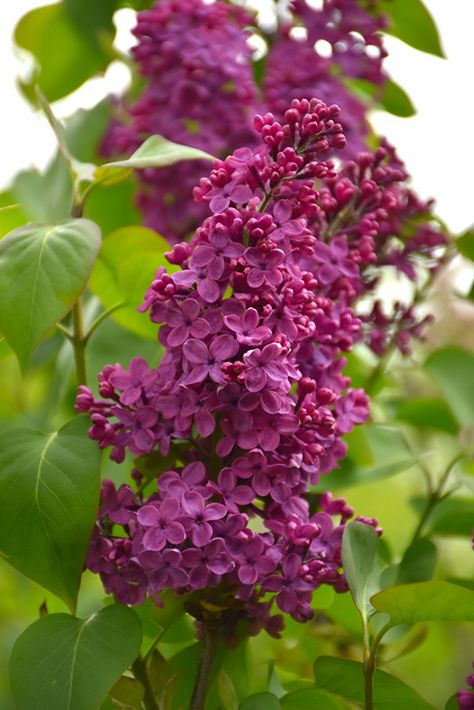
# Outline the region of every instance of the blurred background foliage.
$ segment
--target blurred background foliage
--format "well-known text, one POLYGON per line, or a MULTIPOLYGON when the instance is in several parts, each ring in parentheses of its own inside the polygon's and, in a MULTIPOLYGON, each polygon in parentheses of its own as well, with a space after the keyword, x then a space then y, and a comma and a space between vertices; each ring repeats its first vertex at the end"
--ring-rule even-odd
MULTIPOLYGON (((347 499, 359 514, 377 518, 384 529, 384 554, 389 564, 398 563, 413 538, 427 501, 427 479, 436 482, 461 450, 474 452, 474 281, 464 295, 457 292, 460 270, 464 281, 473 276, 474 233, 468 232, 456 240, 461 254, 438 276, 429 293, 426 310, 437 315, 424 344, 417 344, 408 359, 393 354, 377 381, 373 377, 376 361, 362 345, 350 355, 348 368, 355 387, 372 385, 374 424, 349 435, 349 457, 326 485, 347 499)), ((127 180, 92 194, 84 213, 101 226, 105 242, 91 279, 85 318, 90 324, 100 311, 123 299, 128 303, 93 332, 87 351, 88 372, 93 375, 109 362, 125 365, 137 354, 154 364, 161 353, 154 329, 135 309, 162 258, 163 246, 140 223, 140 216, 134 203, 135 179, 132 174, 127 180), (130 254, 130 239, 135 243, 135 261, 124 261, 122 256, 130 254), (113 232, 116 237, 112 248, 106 247, 113 232)), ((348 594, 340 597, 325 587, 314 595, 315 618, 305 625, 288 620, 281 642, 262 634, 228 652, 221 664, 212 691, 224 708, 235 708, 236 696, 291 688, 295 678, 313 678, 313 659, 324 654, 360 660, 361 628, 358 614, 348 594)), ((30 11, 17 25, 15 43, 34 57, 33 73, 19 85, 34 106, 36 83, 53 105, 116 60, 130 62, 114 47, 114 13, 123 6, 137 10, 151 5, 148 0, 66 0, 30 11)), ((22 377, 16 358, 3 338, 0 342, 0 431, 26 424, 47 432, 70 419, 76 391, 71 345, 54 329, 38 348, 28 370, 22 377)), ((418 690, 435 708, 444 708, 446 701, 464 682, 474 650, 473 628, 463 624, 430 623, 397 629, 388 648, 382 650, 381 666, 418 690)), ((454 492, 436 505, 424 521, 423 536, 435 544, 428 552, 431 568, 423 578, 445 579, 473 589, 474 565, 470 537, 474 523, 474 462, 465 456, 452 467, 446 487, 454 492)), ((19 173, 0 197, 0 237, 29 220, 55 223, 68 216, 72 199, 72 184, 65 164, 58 152, 43 174, 33 169, 19 173)), ((68 611, 63 603, 0 560, 0 656, 6 660, 17 636, 42 613, 68 611)), ((158 626, 165 628, 151 666, 157 686, 185 683, 198 659, 192 625, 187 618, 168 611, 166 620, 146 605, 141 612, 149 645, 158 626), (164 677, 162 658, 171 659, 174 672, 186 671, 179 679, 164 677)), ((443 55, 435 25, 420 0, 383 0, 379 6, 392 17, 388 31, 420 50, 443 55)), ((93 110, 76 112, 64 125, 70 153, 84 163, 99 161, 98 148, 110 119, 111 101, 106 97, 93 110)), ((79 600, 79 617, 102 607, 104 594, 99 579, 86 572, 79 600)), ((414 109, 407 95, 393 83, 390 95, 380 99, 384 108, 398 115, 409 115, 414 109)), ((6 673, 6 663, 1 664, 0 709, 12 708, 6 673)), ((103 475, 126 480, 128 464, 111 466, 105 457, 103 475)), ((132 688, 128 706, 111 699, 104 707, 137 707, 132 688)), ((385 289, 407 288, 395 275, 385 289)), ((417 581, 421 562, 417 563, 413 581, 417 581)))

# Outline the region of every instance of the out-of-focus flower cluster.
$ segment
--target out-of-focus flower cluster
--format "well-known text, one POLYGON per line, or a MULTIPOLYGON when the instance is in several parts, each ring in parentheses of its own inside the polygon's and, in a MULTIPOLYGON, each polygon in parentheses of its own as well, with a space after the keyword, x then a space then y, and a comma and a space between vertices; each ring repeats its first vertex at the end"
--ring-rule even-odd
MULTIPOLYGON (((460 710, 474 710, 474 674, 472 674, 467 677, 466 682, 470 689, 458 691, 456 695, 458 703, 460 710)), ((474 667, 474 661, 473 663, 473 669, 474 667)))
MULTIPOLYGON (((354 512, 344 501, 326 494, 307 500, 308 486, 335 468, 347 449, 341 437, 368 418, 369 399, 362 390, 354 390, 342 372, 345 362, 342 356, 360 336, 361 322, 350 308, 350 299, 363 285, 361 251, 365 236, 356 231, 353 249, 346 235, 333 245, 328 232, 334 225, 323 205, 342 193, 338 185, 348 189, 349 177, 338 178, 327 153, 345 145, 337 108, 314 99, 293 101, 281 124, 269 113, 254 120, 262 143, 255 149, 240 149, 216 166, 195 190, 195 198, 212 212, 189 243, 176 244, 167 259, 181 268, 170 275, 160 266, 142 307, 159 326, 159 338, 166 351, 156 371, 137 357, 126 372, 119 366, 107 366, 99 377, 100 400, 82 386, 76 408, 92 417, 90 435, 102 447, 112 447, 112 459, 123 461, 126 450, 156 462, 152 487, 135 471, 139 494, 126 485, 117 491, 109 481, 104 484, 102 505, 88 562, 89 568, 100 574, 107 590, 126 603, 141 603, 147 594, 156 599, 166 587, 183 594, 216 587, 236 598, 256 631, 262 626, 275 635, 282 621, 270 615, 272 602, 301 622, 311 617, 311 593, 322 584, 331 584, 338 592, 347 589, 341 566, 341 541, 344 525, 354 512), (315 191, 315 179, 330 187, 315 191), (157 470, 163 459, 166 470, 157 470)), ((341 221, 337 202, 333 219, 341 221)), ((376 527, 376 520, 361 520, 376 527)))

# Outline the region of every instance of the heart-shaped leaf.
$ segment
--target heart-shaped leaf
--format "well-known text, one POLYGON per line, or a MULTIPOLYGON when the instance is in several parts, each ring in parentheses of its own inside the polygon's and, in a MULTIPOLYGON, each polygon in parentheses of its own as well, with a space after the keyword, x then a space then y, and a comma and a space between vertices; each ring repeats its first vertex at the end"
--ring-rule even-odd
POLYGON ((58 596, 74 609, 82 571, 98 505, 100 478, 100 453, 95 444, 87 438, 88 420, 84 417, 76 417, 57 432, 49 435, 30 429, 9 430, 0 436, 0 513, 2 521, 0 532, 0 551, 3 557, 18 570, 58 596))
POLYGON ((349 710, 349 706, 341 699, 323 690, 315 688, 305 688, 293 691, 283 696, 280 700, 281 710, 307 710, 310 708, 324 708, 324 710, 349 710))
POLYGON ((408 3, 404 0, 380 0, 376 7, 389 17, 389 26, 387 31, 414 48, 440 57, 444 57, 437 28, 428 10, 421 0, 412 0, 408 3))
POLYGON ((170 141, 159 135, 154 135, 146 139, 142 145, 127 159, 106 163, 100 166, 95 172, 95 181, 104 185, 116 183, 126 178, 132 170, 140 169, 165 167, 181 161, 190 160, 206 160, 215 161, 215 157, 202 150, 170 141))
POLYGON ((355 603, 365 622, 373 609, 369 600, 371 595, 375 591, 374 586, 378 559, 377 555, 378 539, 377 533, 372 527, 362 523, 355 521, 346 526, 343 537, 342 550, 342 557, 344 572, 355 603))
POLYGON ((100 231, 93 222, 83 219, 77 219, 58 226, 28 225, 11 232, 0 241, 0 280, 2 284, 0 291, 0 328, 17 356, 24 371, 35 349, 48 330, 68 313, 85 287, 100 245, 100 231))
POLYGON ((80 619, 64 614, 53 614, 38 620, 25 631, 15 643, 10 663, 11 684, 17 710, 93 710, 99 707, 109 691, 139 653, 142 635, 141 624, 133 610, 124 606, 113 605, 105 608, 85 619, 80 619))
MULTIPOLYGON (((348 700, 364 704, 364 676, 363 667, 361 663, 345 659, 326 656, 322 656, 315 660, 314 669, 316 686, 336 694, 348 700)), ((376 710, 392 710, 396 707, 405 710, 434 710, 433 706, 427 702, 413 689, 397 678, 381 670, 376 670, 374 674, 374 697, 376 710)))
POLYGON ((456 418, 461 426, 474 426, 474 355, 456 346, 451 346, 433 352, 426 362, 425 367, 439 385, 456 418))
POLYGON ((423 621, 474 621, 474 591, 460 586, 440 581, 429 581, 392 587, 384 590, 372 597, 370 601, 377 610, 390 615, 390 625, 395 626, 401 624, 423 621))

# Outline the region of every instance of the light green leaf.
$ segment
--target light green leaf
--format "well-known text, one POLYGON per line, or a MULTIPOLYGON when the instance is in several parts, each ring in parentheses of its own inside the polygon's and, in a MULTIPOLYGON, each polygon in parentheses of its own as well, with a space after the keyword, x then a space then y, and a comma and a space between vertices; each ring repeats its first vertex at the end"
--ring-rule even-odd
POLYGON ((421 538, 417 540, 408 547, 404 554, 399 566, 396 584, 405 584, 426 581, 432 578, 436 564, 437 558, 437 548, 430 540, 421 538))
POLYGON ((0 292, 0 328, 19 359, 21 367, 25 370, 34 351, 46 332, 68 313, 85 287, 100 245, 100 231, 92 221, 79 219, 57 226, 29 225, 15 230, 0 241, 0 278, 2 285, 0 292))
POLYGON ((280 710, 280 702, 276 696, 268 692, 260 692, 247 697, 240 702, 239 710, 280 710))
POLYGON ((461 426, 474 426, 474 355, 456 346, 452 346, 438 350, 431 354, 425 364, 426 368, 436 381, 441 389, 446 400, 450 406, 454 415, 461 426))
POLYGON ((35 169, 23 171, 17 175, 11 187, 11 191, 16 202, 20 203, 23 211, 27 217, 23 223, 28 221, 41 222, 45 224, 55 224, 69 219, 72 203, 72 182, 69 170, 61 154, 58 152, 42 174, 35 169))
POLYGON ((126 178, 132 170, 139 169, 165 167, 181 161, 201 159, 215 161, 215 157, 201 150, 172 142, 158 135, 153 135, 148 138, 129 158, 104 164, 98 167, 95 174, 95 181, 104 185, 113 184, 126 178))
MULTIPOLYGON (((354 661, 326 656, 323 656, 315 660, 314 669, 316 686, 332 692, 348 700, 364 704, 364 676, 362 664, 354 661)), ((374 697, 376 710, 394 710, 399 708, 405 710, 434 710, 433 706, 428 703, 413 689, 397 678, 381 670, 376 670, 374 674, 374 697)))
POLYGON ((375 589, 378 558, 377 556, 378 538, 377 534, 372 527, 359 522, 355 521, 348 524, 344 531, 342 546, 342 559, 344 571, 354 602, 361 613, 363 619, 366 620, 373 611, 369 600, 375 589))
POLYGON ((371 598, 371 603, 378 611, 389 614, 391 626, 422 621, 474 621, 474 591, 445 582, 437 581, 429 581, 412 584, 396 586, 380 592, 371 598))
POLYGON ((9 430, 0 436, 0 512, 2 523, 0 530, 0 553, 15 568, 64 600, 74 610, 81 576, 98 505, 100 478, 100 452, 95 443, 87 438, 89 423, 85 417, 76 417, 57 432, 49 435, 30 429, 9 430))
POLYGON ((50 103, 71 93, 88 79, 106 68, 111 58, 111 54, 113 35, 101 35, 101 45, 93 46, 88 38, 78 30, 66 13, 64 4, 60 2, 33 9, 21 18, 15 30, 15 43, 33 54, 36 64, 33 74, 27 81, 21 84, 26 95, 35 104, 36 100, 33 88, 38 83, 43 93, 50 103))
POLYGON ((328 477, 322 476, 315 491, 335 490, 386 478, 402 472, 416 464, 417 460, 408 449, 402 434, 399 429, 382 425, 368 424, 363 427, 357 428, 346 437, 349 448, 349 456, 341 462, 339 468, 331 473, 328 477))
POLYGON ((411 398, 400 403, 396 413, 397 419, 404 421, 422 429, 433 429, 443 431, 451 434, 455 434, 459 431, 459 426, 449 406, 444 399, 432 397, 426 398, 411 398))
POLYGON ((112 318, 123 327, 137 334, 155 340, 157 336, 157 325, 150 322, 147 313, 139 313, 136 309, 143 301, 145 292, 149 287, 159 266, 165 266, 170 273, 176 268, 169 264, 164 257, 165 251, 169 251, 170 246, 161 236, 149 229, 139 226, 134 227, 124 227, 108 235, 103 241, 90 281, 90 288, 100 299, 104 306, 108 308, 122 302, 127 306, 113 313, 112 318))
POLYGON ((282 710, 307 710, 310 708, 324 708, 324 710, 345 710, 349 707, 341 699, 325 691, 314 688, 305 688, 293 691, 280 698, 280 702, 282 710))
POLYGON ((0 206, 0 238, 1 238, 10 232, 29 221, 28 220, 20 204, 9 204, 0 206))
POLYGON ((376 7, 389 17, 389 23, 388 32, 414 48, 440 57, 445 57, 436 25, 430 13, 421 0, 386 0, 379 0, 376 7))
POLYGON ((132 609, 122 606, 111 605, 85 619, 80 619, 64 614, 49 615, 37 621, 20 636, 14 647, 10 663, 10 675, 13 694, 17 710, 92 710, 98 707, 106 697, 108 692, 139 653, 142 633, 140 621, 132 609))
POLYGON ((381 107, 388 112, 396 116, 403 117, 410 117, 416 114, 416 110, 409 96, 402 87, 397 84, 393 80, 389 79, 384 84, 379 100, 381 107))
POLYGON ((428 529, 431 534, 450 536, 470 537, 474 526, 474 498, 448 498, 440 503, 435 509, 428 522, 428 529))
POLYGON ((144 687, 140 682, 127 676, 122 676, 108 692, 109 697, 113 699, 114 703, 114 706, 122 710, 141 710, 144 693, 144 687))
POLYGON ((474 262, 474 228, 469 229, 456 239, 455 244, 459 252, 464 256, 474 262))

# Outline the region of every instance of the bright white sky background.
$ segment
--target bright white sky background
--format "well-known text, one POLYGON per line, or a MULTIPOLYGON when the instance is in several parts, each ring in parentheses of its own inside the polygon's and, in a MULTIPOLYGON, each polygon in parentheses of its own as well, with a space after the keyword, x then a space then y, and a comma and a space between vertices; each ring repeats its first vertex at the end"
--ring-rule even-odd
MULTIPOLYGON (((392 38, 385 40, 389 54, 385 64, 392 77, 407 90, 418 110, 416 117, 402 119, 378 111, 373 117, 373 124, 378 132, 386 135, 397 148, 413 176, 413 184, 422 197, 434 196, 437 201, 437 211, 454 232, 460 232, 474 222, 474 105, 473 56, 474 0, 425 0, 438 26, 447 59, 443 60, 417 51, 392 38)), ((35 0, 3 0, 0 12, 0 122, 0 189, 6 186, 15 173, 32 165, 43 168, 55 147, 54 137, 44 118, 35 114, 16 88, 15 77, 29 66, 12 47, 13 28, 20 17, 30 9, 48 3, 35 0)), ((71 96, 53 105, 58 117, 65 117, 79 108, 89 108, 102 98, 107 91, 121 91, 127 80, 127 72, 121 65, 112 64, 104 78, 90 81, 71 96)), ((123 21, 119 29, 118 43, 123 50, 132 43, 128 29, 131 12, 121 11, 123 21)))

